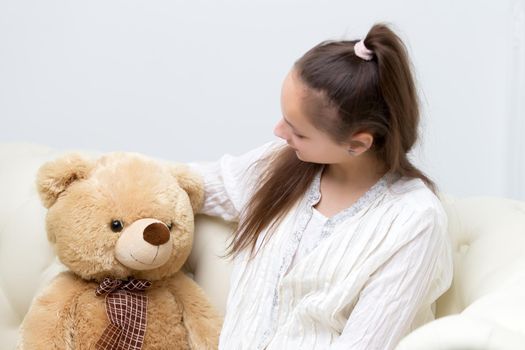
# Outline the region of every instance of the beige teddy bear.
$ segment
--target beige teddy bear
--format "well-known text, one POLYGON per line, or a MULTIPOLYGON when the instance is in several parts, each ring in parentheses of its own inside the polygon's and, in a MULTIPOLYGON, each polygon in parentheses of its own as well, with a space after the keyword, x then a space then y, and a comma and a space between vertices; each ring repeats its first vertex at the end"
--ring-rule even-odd
POLYGON ((48 209, 46 223, 48 238, 55 246, 58 257, 69 270, 58 275, 52 282, 34 301, 23 323, 19 349, 217 349, 221 320, 200 288, 180 270, 193 248, 194 214, 203 204, 203 188, 199 177, 182 164, 171 165, 136 154, 119 152, 106 155, 97 160, 91 160, 77 154, 70 154, 41 166, 37 178, 38 191, 44 206, 48 209))

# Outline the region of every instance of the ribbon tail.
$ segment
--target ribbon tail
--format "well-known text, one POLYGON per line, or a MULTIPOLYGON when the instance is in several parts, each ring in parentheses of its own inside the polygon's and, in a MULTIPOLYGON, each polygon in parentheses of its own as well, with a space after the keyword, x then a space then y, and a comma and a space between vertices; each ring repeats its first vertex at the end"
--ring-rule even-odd
POLYGON ((147 322, 147 313, 148 297, 142 292, 128 292, 129 297, 128 302, 132 303, 134 306, 130 312, 126 313, 126 317, 122 329, 122 335, 120 338, 119 342, 123 349, 136 350, 141 350, 145 337, 147 322))
POLYGON ((122 332, 122 330, 118 327, 113 324, 109 324, 104 331, 102 335, 99 339, 95 345, 95 350, 115 350, 119 349, 119 344, 122 332))

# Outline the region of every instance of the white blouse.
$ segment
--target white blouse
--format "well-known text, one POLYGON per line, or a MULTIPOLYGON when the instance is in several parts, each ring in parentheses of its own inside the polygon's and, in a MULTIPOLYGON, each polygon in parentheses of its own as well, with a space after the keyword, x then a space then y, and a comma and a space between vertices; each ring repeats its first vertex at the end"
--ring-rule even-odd
MULTIPOLYGON (((234 260, 225 318, 219 341, 219 349, 235 350, 248 349, 379 349, 383 350, 394 349, 402 337, 414 329, 434 319, 433 309, 434 301, 450 287, 453 273, 451 244, 447 235, 447 217, 439 200, 421 180, 386 174, 351 206, 327 219, 313 208, 320 200, 320 183, 321 169, 302 198, 284 219, 267 243, 251 262, 243 252, 234 260)), ((286 145, 283 140, 269 142, 237 157, 227 154, 214 162, 188 163, 190 167, 203 176, 205 187, 205 204, 200 212, 237 222, 241 211, 249 199, 257 179, 256 168, 248 167, 265 154, 286 145)), ((267 231, 263 231, 256 242, 259 247, 267 231)))
POLYGON ((306 227, 303 233, 296 252, 292 260, 290 268, 293 266, 311 251, 315 248, 316 244, 321 240, 322 236, 322 230, 328 218, 321 213, 315 208, 312 208, 313 214, 306 227))

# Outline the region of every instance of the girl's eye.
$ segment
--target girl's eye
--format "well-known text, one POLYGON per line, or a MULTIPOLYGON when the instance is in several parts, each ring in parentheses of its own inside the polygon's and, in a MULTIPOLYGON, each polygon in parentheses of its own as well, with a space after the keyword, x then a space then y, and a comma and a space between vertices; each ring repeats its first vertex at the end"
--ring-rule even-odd
POLYGON ((301 135, 297 134, 294 133, 294 135, 300 139, 304 139, 305 137, 301 135))

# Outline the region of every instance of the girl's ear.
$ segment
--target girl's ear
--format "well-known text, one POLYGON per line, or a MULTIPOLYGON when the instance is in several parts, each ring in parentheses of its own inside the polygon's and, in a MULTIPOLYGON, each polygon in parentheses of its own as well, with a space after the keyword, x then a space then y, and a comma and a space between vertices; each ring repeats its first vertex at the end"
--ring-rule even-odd
POLYGON ((367 151, 372 146, 374 139, 373 135, 371 133, 367 132, 356 132, 358 133, 353 134, 351 138, 352 139, 348 141, 348 148, 354 150, 357 154, 361 154, 367 151))
POLYGON ((170 165, 170 170, 172 174, 176 179, 182 189, 188 194, 193 211, 194 214, 198 213, 202 207, 204 200, 204 187, 203 180, 200 175, 191 170, 187 165, 181 164, 170 165))
POLYGON ((76 153, 70 153, 42 165, 37 172, 36 184, 38 193, 43 204, 46 208, 50 208, 56 201, 59 195, 66 190, 68 186, 75 181, 87 178, 94 166, 94 162, 76 153))

